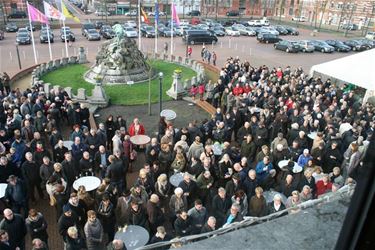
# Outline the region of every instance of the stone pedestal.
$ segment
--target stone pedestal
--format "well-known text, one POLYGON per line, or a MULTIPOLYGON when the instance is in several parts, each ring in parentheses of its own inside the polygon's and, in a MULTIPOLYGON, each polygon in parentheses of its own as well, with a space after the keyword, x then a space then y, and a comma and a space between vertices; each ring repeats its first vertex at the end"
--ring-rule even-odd
POLYGON ((83 64, 88 62, 84 47, 80 47, 79 49, 78 62, 79 64, 83 64))
POLYGON ((181 70, 175 70, 173 76, 173 81, 170 89, 166 92, 168 96, 172 97, 173 99, 178 100, 182 99, 183 96, 185 92, 182 80, 181 74, 181 70))
POLYGON ((91 96, 89 101, 91 105, 95 105, 101 107, 106 107, 108 104, 108 98, 101 84, 97 84, 94 88, 92 92, 92 96, 91 96))

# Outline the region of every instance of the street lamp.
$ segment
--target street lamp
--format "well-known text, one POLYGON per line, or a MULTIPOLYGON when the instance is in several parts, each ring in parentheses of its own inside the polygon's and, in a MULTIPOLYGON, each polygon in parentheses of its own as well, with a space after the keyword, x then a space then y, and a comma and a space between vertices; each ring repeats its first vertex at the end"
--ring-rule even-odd
POLYGON ((162 84, 163 76, 163 72, 159 72, 159 114, 161 113, 162 109, 162 84))

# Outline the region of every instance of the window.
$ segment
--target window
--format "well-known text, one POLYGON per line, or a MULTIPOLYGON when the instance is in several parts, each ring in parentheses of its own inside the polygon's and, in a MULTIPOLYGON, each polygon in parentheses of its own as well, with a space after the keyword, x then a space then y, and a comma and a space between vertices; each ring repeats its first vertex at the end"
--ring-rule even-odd
POLYGON ((289 8, 289 15, 292 16, 293 14, 293 8, 289 8))

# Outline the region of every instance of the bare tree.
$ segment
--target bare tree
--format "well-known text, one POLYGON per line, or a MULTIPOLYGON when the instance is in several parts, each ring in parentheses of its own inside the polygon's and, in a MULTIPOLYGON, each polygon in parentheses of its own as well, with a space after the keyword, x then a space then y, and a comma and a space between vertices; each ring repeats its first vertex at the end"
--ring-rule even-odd
POLYGON ((285 0, 281 0, 280 5, 279 14, 279 18, 278 22, 280 25, 282 13, 282 10, 285 6, 285 0))
POLYGON ((323 1, 321 7, 321 11, 319 12, 323 13, 321 15, 319 27, 318 26, 318 31, 320 31, 324 15, 325 11, 326 11, 326 7, 328 3, 328 0, 324 0, 326 1, 323 1))

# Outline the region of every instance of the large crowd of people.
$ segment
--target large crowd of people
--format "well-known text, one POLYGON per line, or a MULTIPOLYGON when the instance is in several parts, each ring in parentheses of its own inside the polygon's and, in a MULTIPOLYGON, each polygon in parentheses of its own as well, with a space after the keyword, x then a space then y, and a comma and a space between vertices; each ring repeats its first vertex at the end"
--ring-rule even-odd
POLYGON ((175 238, 212 231, 243 220, 245 216, 260 217, 290 208, 289 213, 299 213, 298 204, 338 190, 345 184, 354 183, 361 171, 361 163, 375 130, 374 107, 369 104, 362 105, 351 85, 334 85, 330 80, 323 81, 319 78, 310 78, 302 69, 254 67, 247 61, 242 61, 238 58, 228 58, 220 73, 218 81, 202 83, 204 92, 200 97, 213 105, 217 112, 200 123, 194 120, 186 122, 186 127, 175 128, 172 122, 161 116, 158 126, 158 135, 146 146, 134 145, 130 139, 134 135, 148 134, 144 126, 137 117, 129 125, 126 118, 110 116, 96 128, 90 126, 89 111, 85 104, 74 103, 63 90, 46 94, 41 86, 35 86, 25 91, 7 89, 0 85, 0 183, 7 185, 4 196, 0 201, 3 218, 0 223, 0 249, 25 249, 25 236, 29 233, 32 249, 48 249, 48 237, 47 228, 50 223, 35 206, 39 200, 47 198, 56 215, 57 228, 66 250, 85 249, 126 249, 124 242, 114 238, 117 228, 127 225, 136 225, 147 229, 150 235, 150 244, 175 238), (73 188, 74 181, 83 176, 97 176, 102 180, 100 185, 95 191, 86 191, 85 186, 73 188), (169 180, 180 172, 183 179, 177 185, 169 180), (140 171, 135 181, 129 179, 129 172, 140 171), (66 139, 73 142, 70 150, 63 145, 66 139), (265 194, 271 191, 275 194, 268 200, 265 194), (287 160, 287 164, 281 167, 279 162, 287 160), (65 132, 66 128, 72 128, 67 137, 65 132))

